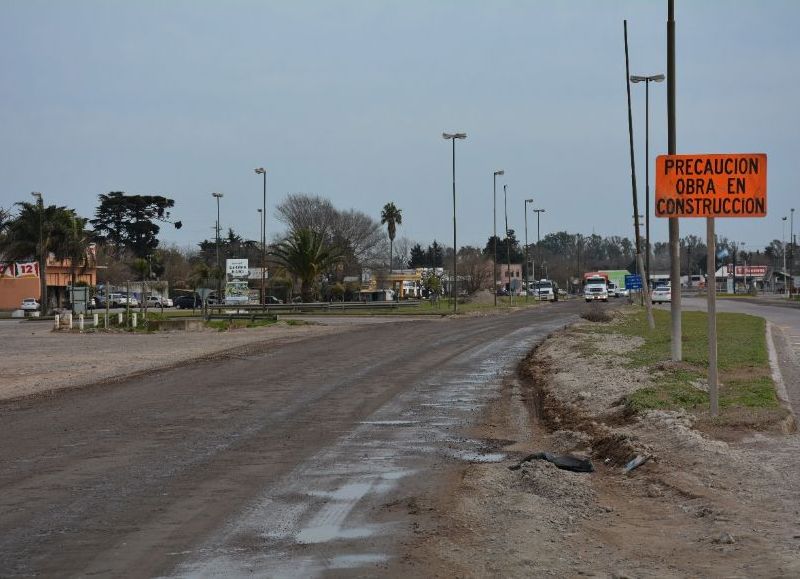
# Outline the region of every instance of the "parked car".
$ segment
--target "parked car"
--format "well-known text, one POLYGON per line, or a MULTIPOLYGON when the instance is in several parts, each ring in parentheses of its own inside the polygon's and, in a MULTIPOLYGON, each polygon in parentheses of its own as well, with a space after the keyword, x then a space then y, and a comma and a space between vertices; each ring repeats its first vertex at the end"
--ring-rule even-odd
MULTIPOLYGON (((140 304, 138 299, 132 295, 117 294, 118 297, 112 301, 112 306, 115 302, 117 307, 139 307, 140 304)), ((113 297, 115 294, 112 294, 113 297)))
POLYGON ((186 295, 177 297, 173 300, 174 306, 178 309, 183 309, 202 308, 203 304, 203 301, 201 297, 197 295, 186 295))
POLYGON ((651 291, 651 301, 653 304, 660 303, 671 303, 671 288, 668 286, 660 286, 651 291))
POLYGON ((283 301, 276 297, 271 295, 267 295, 265 299, 265 303, 269 305, 272 304, 272 305, 277 304, 283 304, 283 301))
POLYGON ((166 308, 173 307, 173 300, 169 298, 162 296, 157 296, 151 295, 147 297, 146 303, 147 307, 155 307, 159 308, 163 307, 166 308))
POLYGON ((38 311, 40 307, 39 302, 34 298, 24 298, 21 303, 21 309, 25 311, 38 311))

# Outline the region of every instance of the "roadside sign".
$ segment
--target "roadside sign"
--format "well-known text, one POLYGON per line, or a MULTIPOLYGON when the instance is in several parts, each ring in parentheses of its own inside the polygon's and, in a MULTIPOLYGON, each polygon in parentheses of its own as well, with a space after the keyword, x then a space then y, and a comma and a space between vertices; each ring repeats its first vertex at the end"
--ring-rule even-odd
POLYGON ((767 213, 767 155, 760 153, 747 154, 667 155, 659 155, 656 160, 656 183, 655 217, 765 217, 767 213))
POLYGON ((643 286, 642 281, 642 277, 639 275, 625 275, 625 289, 632 290, 640 290, 643 286))

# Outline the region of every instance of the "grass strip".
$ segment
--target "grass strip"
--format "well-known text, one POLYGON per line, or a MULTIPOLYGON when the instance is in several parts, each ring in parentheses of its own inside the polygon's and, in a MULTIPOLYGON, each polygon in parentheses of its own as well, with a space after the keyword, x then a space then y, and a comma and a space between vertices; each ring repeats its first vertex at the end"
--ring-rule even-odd
MULTIPOLYGON (((709 406, 708 393, 701 387, 706 383, 708 367, 707 313, 703 312, 683 312, 682 319, 683 342, 683 362, 671 363, 670 334, 670 312, 655 310, 656 330, 649 331, 644 310, 625 316, 606 328, 609 333, 642 337, 645 342, 629 354, 631 367, 648 368, 654 372, 656 385, 640 389, 627 397, 626 404, 630 410, 637 412, 653 409, 707 411, 709 406)), ((719 313, 717 318, 720 407, 724 410, 747 409, 774 409, 779 407, 770 370, 763 318, 741 314, 719 313)))

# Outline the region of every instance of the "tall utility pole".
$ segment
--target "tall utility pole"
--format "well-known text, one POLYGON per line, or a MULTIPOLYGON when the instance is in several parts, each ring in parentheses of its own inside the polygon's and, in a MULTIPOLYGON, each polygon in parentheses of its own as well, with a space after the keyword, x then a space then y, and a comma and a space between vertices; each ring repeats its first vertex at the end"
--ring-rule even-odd
MULTIPOLYGON (((545 209, 533 209, 537 216, 537 246, 536 251, 534 257, 534 282, 536 282, 535 269, 535 261, 540 260, 540 215, 545 212, 545 209)), ((540 267, 542 266, 540 262, 540 267)))
POLYGON ((791 280, 787 281, 786 257, 787 251, 786 237, 785 233, 787 217, 785 215, 782 219, 783 226, 782 227, 783 255, 783 269, 784 289, 787 299, 791 297, 791 280))
POLYGON ((525 199, 524 204, 525 228, 525 277, 526 299, 526 303, 528 300, 528 294, 530 290, 529 269, 530 263, 528 251, 529 250, 528 241, 527 212, 527 207, 528 203, 533 203, 533 199, 525 199))
POLYGON ((216 229, 216 252, 217 284, 217 302, 221 303, 221 276, 220 251, 220 200, 224 194, 215 192, 211 195, 216 199, 217 205, 217 217, 215 231, 216 229))
POLYGON ((504 184, 503 188, 504 192, 504 205, 505 225, 506 241, 507 249, 506 247, 507 255, 507 269, 506 276, 509 280, 509 295, 510 305, 513 305, 513 289, 511 281, 510 264, 511 264, 510 255, 510 238, 508 225, 507 204, 507 185, 504 184))
MULTIPOLYGON (((671 287, 671 352, 673 361, 682 361, 682 339, 680 265, 680 235, 678 218, 669 218, 670 277, 671 287)), ((667 45, 667 79, 668 115, 668 155, 676 155, 676 92, 674 0, 668 0, 667 45)))
POLYGON ((265 242, 266 234, 266 221, 267 217, 266 210, 266 170, 261 167, 254 169, 254 173, 263 175, 262 218, 261 247, 261 303, 266 305, 265 282, 266 256, 265 242))
POLYGON ((655 326, 652 311, 652 306, 649 294, 649 284, 644 269, 644 265, 641 253, 641 246, 640 225, 638 207, 638 200, 636 184, 632 117, 630 83, 629 61, 627 35, 627 20, 624 20, 624 37, 626 69, 626 80, 628 112, 629 145, 631 172, 632 194, 634 217, 636 259, 639 274, 642 279, 642 290, 647 299, 645 299, 645 304, 649 328, 654 330, 655 326))
POLYGON ((793 222, 793 218, 795 209, 791 207, 790 212, 790 237, 791 255, 789 269, 790 269, 790 273, 794 273, 794 268, 796 248, 796 244, 794 235, 793 222))
POLYGON ((494 302, 495 308, 497 305, 497 241, 496 218, 496 177, 499 175, 504 175, 504 170, 499 170, 493 172, 493 227, 494 249, 493 271, 494 287, 493 285, 494 302))
POLYGON ((453 307, 453 312, 457 312, 457 249, 456 226, 456 199, 455 164, 455 143, 456 139, 466 139, 466 133, 452 133, 454 134, 443 133, 442 136, 445 140, 452 140, 452 184, 453 206, 453 274, 452 285, 453 307))
POLYGON ((650 263, 651 247, 650 224, 650 188, 649 167, 650 163, 649 158, 649 82, 662 82, 665 78, 663 74, 648 76, 638 76, 634 75, 629 79, 634 83, 645 82, 646 92, 646 125, 645 154, 646 176, 646 189, 645 202, 646 206, 645 219, 645 247, 646 251, 645 262, 645 268, 648 279, 651 273, 650 263))

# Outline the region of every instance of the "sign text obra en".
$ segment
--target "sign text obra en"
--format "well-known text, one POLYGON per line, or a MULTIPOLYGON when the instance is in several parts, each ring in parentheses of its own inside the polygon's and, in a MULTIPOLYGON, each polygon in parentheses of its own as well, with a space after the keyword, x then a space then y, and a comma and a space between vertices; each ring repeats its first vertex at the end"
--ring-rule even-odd
POLYGON ((746 154, 674 155, 659 155, 656 160, 656 190, 655 213, 657 217, 765 217, 767 212, 767 157, 765 153, 746 154))

